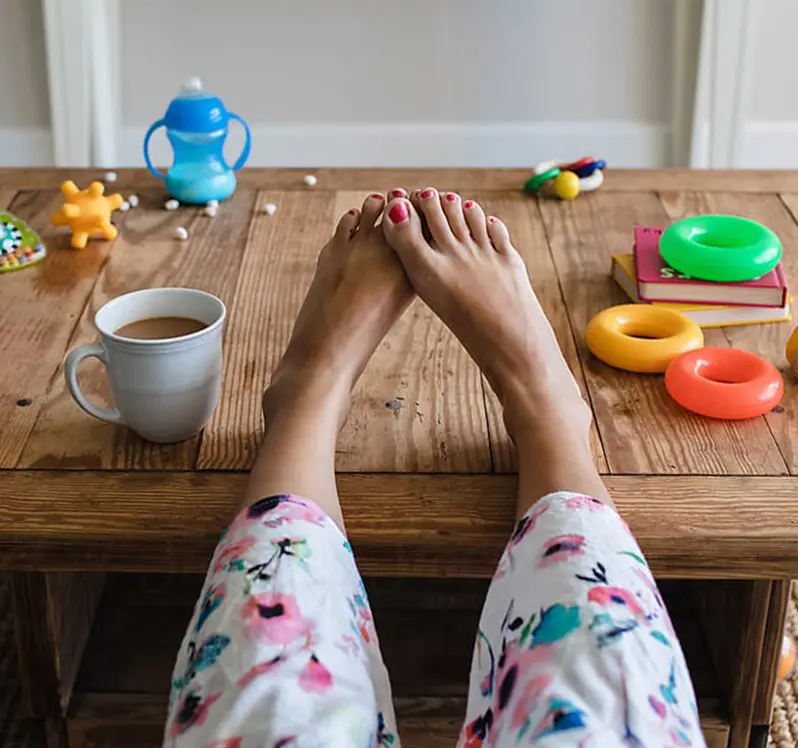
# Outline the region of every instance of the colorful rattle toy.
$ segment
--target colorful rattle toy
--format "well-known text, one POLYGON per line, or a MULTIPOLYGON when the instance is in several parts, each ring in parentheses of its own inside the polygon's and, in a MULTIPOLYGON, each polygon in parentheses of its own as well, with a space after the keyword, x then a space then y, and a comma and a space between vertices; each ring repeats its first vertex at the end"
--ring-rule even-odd
POLYGON ((143 145, 146 164, 151 174, 165 181, 166 191, 181 203, 206 204, 211 200, 221 201, 231 196, 236 188, 235 172, 243 167, 250 155, 251 137, 248 125, 241 117, 228 111, 220 99, 203 90, 200 79, 191 78, 183 86, 179 94, 170 102, 164 117, 151 125, 146 134, 143 145), (149 145, 152 134, 161 127, 166 127, 166 135, 173 148, 174 160, 165 176, 154 167, 149 156, 149 145), (228 132, 230 120, 236 120, 243 126, 246 138, 242 153, 231 169, 225 161, 223 149, 228 132))
POLYGON ((679 355, 703 347, 703 333, 696 323, 680 313, 659 307, 629 304, 611 307, 594 316, 588 324, 586 332, 586 342, 589 349, 598 359, 613 367, 636 373, 660 373, 666 370, 671 361, 679 355))
POLYGON ((593 191, 603 184, 604 178, 603 169, 607 167, 606 161, 596 159, 592 157, 586 157, 571 163, 553 160, 541 162, 534 168, 532 176, 525 184, 523 190, 530 194, 537 194, 543 191, 550 192, 559 198, 564 200, 576 198, 580 193, 593 191))
POLYGON ((26 223, 12 214, 7 212, 0 211, 0 273, 22 269, 30 266, 42 260, 46 255, 46 250, 37 233, 32 230, 26 223))
POLYGON ((52 223, 56 226, 67 226, 72 230, 71 247, 78 249, 84 249, 90 237, 100 235, 109 241, 115 239, 119 231, 111 223, 111 214, 122 206, 124 200, 121 194, 104 195, 105 188, 101 182, 92 182, 88 189, 80 191, 73 181, 65 181, 61 188, 66 200, 58 212, 52 215, 52 223))
POLYGON ((782 247, 780 240, 772 230, 753 220, 731 215, 702 215, 684 219, 671 224, 662 234, 659 244, 661 256, 667 265, 688 276, 703 280, 719 282, 744 282, 760 278, 774 269, 781 259, 782 247))
POLYGON ((665 386, 670 396, 683 407, 695 413, 712 418, 726 420, 748 419, 763 415, 771 410, 781 401, 783 394, 783 381, 780 373, 770 362, 755 354, 743 350, 728 348, 705 348, 685 353, 672 361, 665 372, 665 386))

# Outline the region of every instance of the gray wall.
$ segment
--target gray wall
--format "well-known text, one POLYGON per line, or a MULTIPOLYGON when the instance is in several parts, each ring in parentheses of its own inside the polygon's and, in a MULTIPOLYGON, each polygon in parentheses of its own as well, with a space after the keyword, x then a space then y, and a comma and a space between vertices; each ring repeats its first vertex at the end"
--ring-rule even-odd
MULTIPOLYGON (((111 0, 121 6, 121 121, 117 135, 121 164, 141 164, 140 146, 144 128, 162 112, 184 78, 197 74, 235 110, 246 116, 257 133, 253 163, 383 164, 415 158, 417 164, 473 163, 477 165, 527 163, 543 157, 568 157, 595 149, 618 164, 655 165, 670 161, 674 0, 404 0, 394 3, 366 0, 111 0)), ((755 41, 742 153, 744 166, 798 166, 798 69, 792 60, 798 21, 798 0, 753 0, 755 41)), ((0 0, 0 164, 48 164, 52 150, 41 0, 0 0)), ((162 138, 154 147, 161 160, 168 154, 162 138)))
POLYGON ((41 6, 38 0, 0 0, 0 103, 0 128, 44 127, 49 128, 49 110, 43 24, 41 6))
POLYGON ((256 123, 313 122, 488 122, 633 120, 662 123, 668 119, 672 9, 671 0, 410 0, 388 3, 372 0, 227 0, 223 4, 212 0, 128 0, 123 7, 123 123, 146 124, 160 112, 182 78, 196 74, 256 123))

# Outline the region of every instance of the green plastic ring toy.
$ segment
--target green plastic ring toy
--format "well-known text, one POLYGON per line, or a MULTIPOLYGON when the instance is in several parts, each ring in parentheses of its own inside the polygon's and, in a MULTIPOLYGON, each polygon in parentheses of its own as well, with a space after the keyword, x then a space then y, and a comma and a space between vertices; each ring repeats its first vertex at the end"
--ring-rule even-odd
POLYGON ((771 229, 753 220, 731 215, 703 215, 684 219, 674 223, 665 230, 660 239, 660 253, 664 261, 671 267, 688 276, 703 280, 719 282, 743 282, 758 279, 774 269, 782 257, 781 241, 771 229))
POLYGON ((561 170, 559 167, 552 167, 552 168, 539 174, 535 174, 524 184, 524 192, 536 192, 547 182, 554 179, 560 174, 561 170))

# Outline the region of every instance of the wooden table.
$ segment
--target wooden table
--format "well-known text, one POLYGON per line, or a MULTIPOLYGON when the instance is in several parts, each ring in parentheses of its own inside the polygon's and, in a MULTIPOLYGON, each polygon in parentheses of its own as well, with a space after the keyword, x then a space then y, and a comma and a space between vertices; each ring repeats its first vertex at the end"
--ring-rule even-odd
MULTIPOLYGON (((92 685, 91 678, 128 677, 154 646, 143 633, 112 636, 117 619, 102 606, 134 601, 137 608, 183 594, 187 607, 196 591, 196 577, 163 577, 203 573, 219 533, 231 515, 262 432, 260 395, 284 346, 322 246, 339 215, 371 191, 431 184, 475 198, 507 222, 576 377, 595 413, 595 461, 659 577, 663 582, 696 679, 704 727, 712 746, 764 746, 790 578, 798 576, 798 387, 787 373, 784 403, 765 417, 740 423, 716 423, 683 412, 666 396, 661 377, 618 373, 589 357, 582 334, 593 313, 625 299, 608 277, 610 253, 630 250, 634 224, 662 224, 695 212, 736 213, 772 226, 784 241, 787 276, 798 280, 798 173, 650 171, 610 171, 602 190, 569 203, 533 200, 518 191, 527 174, 520 171, 423 171, 321 170, 316 188, 305 188, 299 171, 252 169, 242 173, 238 192, 210 219, 194 207, 167 213, 161 188, 141 170, 120 171, 117 189, 141 195, 141 206, 116 216, 121 236, 114 242, 94 241, 82 252, 67 249, 67 237, 48 226, 65 177, 86 185, 99 171, 0 170, 0 207, 7 207, 40 230, 51 254, 39 267, 0 277, 0 470, 0 566, 11 571, 26 703, 30 713, 46 719, 50 746, 115 744, 151 745, 163 712, 163 694, 146 695, 134 684, 115 689, 92 685), (168 285, 199 287, 222 297, 229 309, 222 401, 202 437, 173 447, 147 444, 121 428, 93 420, 78 409, 65 390, 60 364, 69 348, 95 339, 91 317, 104 302, 129 290, 168 285), (179 224, 190 232, 185 244, 171 238, 179 224), (266 201, 280 206, 274 217, 259 211, 266 201), (136 651, 134 664, 120 662, 121 651, 136 651), (94 639, 104 641, 105 653, 91 655, 94 639), (115 581, 102 593, 107 574, 115 581), (135 733, 149 719, 151 730, 135 733)), ((473 626, 482 593, 512 524, 515 458, 492 392, 460 345, 425 306, 417 302, 381 346, 354 393, 352 411, 337 448, 340 491, 351 538, 364 574, 375 578, 373 597, 390 640, 405 648, 413 626, 400 602, 409 585, 419 585, 431 611, 470 611, 463 619, 473 626)), ((443 665, 427 673, 425 694, 398 692, 411 745, 449 745, 463 704, 461 687, 436 681, 443 665), (435 698, 420 707, 417 696, 435 698)), ((745 347, 784 367, 783 349, 791 324, 706 331, 706 345, 745 347)), ((102 370, 87 364, 81 378, 84 391, 108 398, 102 370)), ((433 626, 417 650, 445 657, 450 639, 433 626)), ((168 673, 173 652, 163 650, 160 667, 168 673)))

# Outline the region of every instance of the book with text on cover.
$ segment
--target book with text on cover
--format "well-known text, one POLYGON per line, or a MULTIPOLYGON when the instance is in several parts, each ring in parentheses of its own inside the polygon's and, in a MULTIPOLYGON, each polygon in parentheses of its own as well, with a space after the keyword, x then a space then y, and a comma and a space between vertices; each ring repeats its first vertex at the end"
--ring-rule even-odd
MULTIPOLYGON (((739 306, 654 302, 650 305, 679 312, 690 318, 701 327, 706 328, 772 323, 791 320, 791 306, 789 296, 783 307, 739 306)), ((612 256, 611 276, 632 301, 640 302, 637 292, 637 288, 634 258, 632 254, 621 254, 612 256)))
POLYGON ((637 226, 635 230, 634 257, 637 276, 637 294, 641 300, 651 302, 679 302, 697 304, 785 307, 788 293, 786 279, 780 264, 771 272, 759 279, 740 283, 718 283, 690 278, 667 266, 659 253, 659 240, 664 228, 637 226))

